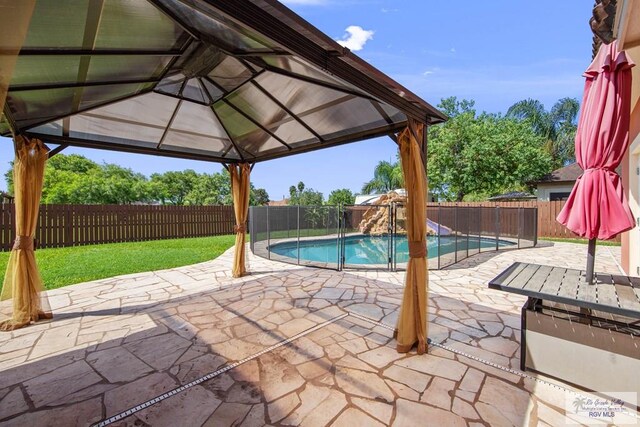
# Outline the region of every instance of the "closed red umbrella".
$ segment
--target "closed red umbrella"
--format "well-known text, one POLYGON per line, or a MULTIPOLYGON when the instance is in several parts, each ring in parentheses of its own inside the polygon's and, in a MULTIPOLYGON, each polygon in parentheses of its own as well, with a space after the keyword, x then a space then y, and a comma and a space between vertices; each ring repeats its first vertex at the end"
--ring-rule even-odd
POLYGON ((587 279, 591 284, 593 276, 593 266, 596 238, 609 239, 620 233, 633 228, 635 224, 624 193, 620 177, 615 171, 621 162, 628 146, 629 135, 631 85, 631 68, 635 65, 626 55, 624 51, 619 51, 616 40, 608 45, 602 45, 597 55, 584 74, 586 80, 575 142, 575 151, 577 161, 584 171, 577 181, 564 207, 557 217, 557 221, 579 235, 590 239, 587 269, 587 279))

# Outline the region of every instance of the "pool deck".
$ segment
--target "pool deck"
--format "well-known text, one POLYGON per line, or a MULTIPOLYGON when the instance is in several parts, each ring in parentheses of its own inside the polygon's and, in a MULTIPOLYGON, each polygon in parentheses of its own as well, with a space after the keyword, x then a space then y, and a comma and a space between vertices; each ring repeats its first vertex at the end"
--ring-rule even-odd
MULTIPOLYGON (((484 426, 565 425, 565 401, 588 394, 558 381, 519 371, 520 309, 526 298, 489 289, 486 283, 513 262, 518 261, 584 269, 587 245, 549 243, 538 248, 482 253, 443 270, 430 270, 429 336, 435 344, 426 355, 397 354, 392 335, 403 290, 404 273, 380 271, 334 271, 295 266, 248 256, 252 274, 239 279, 230 278, 231 250, 215 260, 181 268, 128 275, 79 284, 48 292, 55 318, 11 333, 0 333, 0 426, 92 425, 107 420, 118 426, 254 426, 269 425, 350 426, 484 426)), ((597 247, 596 271, 619 273, 620 247, 597 247)), ((7 314, 7 302, 0 309, 7 314)))

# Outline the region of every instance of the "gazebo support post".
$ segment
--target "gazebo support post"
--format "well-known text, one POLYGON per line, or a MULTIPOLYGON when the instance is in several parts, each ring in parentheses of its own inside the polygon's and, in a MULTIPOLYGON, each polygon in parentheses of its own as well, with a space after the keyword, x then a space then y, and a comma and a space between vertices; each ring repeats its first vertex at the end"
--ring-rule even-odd
POLYGON ((395 336, 397 340, 397 351, 401 353, 408 353, 416 344, 418 355, 427 352, 427 294, 428 282, 426 232, 426 200, 427 196, 426 159, 426 129, 426 125, 409 118, 407 126, 398 136, 398 143, 400 150, 401 162, 407 196, 406 214, 407 220, 407 236, 409 248, 409 259, 405 280, 405 286, 395 336))
POLYGON ((233 204, 236 224, 234 228, 236 235, 232 276, 237 278, 246 275, 245 254, 246 226, 250 194, 250 176, 252 165, 248 163, 226 164, 225 166, 229 172, 231 181, 231 190, 233 198, 233 204))
POLYGON ((46 296, 42 293, 44 286, 36 263, 34 249, 34 240, 37 222, 39 215, 39 207, 42 191, 45 165, 48 157, 48 149, 44 143, 37 139, 30 139, 18 134, 14 139, 14 146, 16 154, 13 173, 14 179, 15 209, 15 239, 9 259, 2 289, 0 300, 12 299, 12 318, 0 322, 0 331, 10 331, 23 327, 41 319, 50 319, 52 316, 46 296))

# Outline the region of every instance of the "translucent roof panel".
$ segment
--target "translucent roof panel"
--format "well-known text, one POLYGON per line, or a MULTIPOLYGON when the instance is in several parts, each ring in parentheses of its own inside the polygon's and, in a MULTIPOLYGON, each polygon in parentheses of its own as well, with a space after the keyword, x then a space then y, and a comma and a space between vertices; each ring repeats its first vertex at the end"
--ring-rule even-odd
POLYGON ((130 122, 165 128, 173 115, 179 100, 174 98, 168 99, 160 94, 152 93, 142 95, 130 98, 124 101, 111 104, 88 111, 83 114, 125 122, 130 122))
POLYGON ((202 152, 211 152, 211 151, 223 153, 223 157, 236 160, 239 158, 229 141, 225 139, 210 137, 207 136, 181 132, 172 130, 168 132, 162 145, 163 150, 173 148, 179 150, 184 148, 198 150, 202 152))
POLYGON ((186 83, 185 87, 183 88, 182 95, 186 98, 195 102, 200 103, 207 104, 211 102, 208 95, 202 87, 197 79, 189 79, 186 83))
POLYGON ((244 83, 252 77, 253 72, 238 60, 232 57, 226 57, 215 69, 208 74, 207 78, 214 83, 220 88, 228 92, 232 91, 244 83))
POLYGON ((316 109, 332 105, 336 102, 341 102, 342 99, 351 98, 355 96, 351 94, 299 80, 292 79, 288 77, 266 71, 255 79, 258 84, 291 110, 294 114, 302 114, 307 113, 316 109))
POLYGON ((149 78, 154 79, 159 78, 162 72, 173 57, 157 56, 125 56, 111 55, 109 56, 97 56, 91 57, 86 80, 89 82, 96 81, 104 81, 108 79, 112 81, 148 79, 149 78))
POLYGON ((201 105, 187 102, 182 102, 178 110, 176 111, 174 119, 169 128, 173 130, 198 133, 199 134, 206 135, 218 138, 228 139, 228 134, 218 120, 211 107, 201 105))
POLYGON ((47 48, 53 46, 60 48, 79 48, 83 47, 84 34, 90 2, 89 0, 73 0, 61 5, 62 2, 52 1, 36 1, 26 39, 23 47, 30 48, 47 48))
POLYGON ((272 70, 277 69, 287 73, 291 73, 330 84, 350 90, 359 91, 356 87, 328 73, 319 70, 300 58, 288 56, 261 56, 260 59, 264 61, 272 70))
POLYGON ((27 90, 15 92, 10 92, 7 103, 17 124, 27 127, 33 126, 65 116, 68 112, 76 109, 81 110, 103 104, 107 101, 120 98, 125 96, 137 94, 145 90, 150 89, 150 85, 140 84, 123 84, 115 87, 107 86, 93 86, 82 88, 68 88, 33 90, 27 90))
POLYGON ((54 56, 19 56, 16 63, 15 69, 11 83, 14 86, 19 86, 50 83, 74 83, 77 81, 79 65, 81 60, 80 56, 60 55, 54 56))
POLYGON ((299 141, 307 141, 315 139, 314 135, 307 129, 301 120, 295 120, 284 108, 280 106, 276 100, 253 84, 246 84, 228 97, 228 101, 240 110, 247 116, 254 120, 265 128, 273 132, 274 134, 285 142, 292 143, 299 141))
POLYGON ((262 154, 275 151, 280 152, 285 152, 290 149, 286 144, 278 140, 244 115, 230 105, 223 102, 219 102, 214 107, 217 115, 224 124, 228 133, 237 144, 244 149, 244 153, 249 153, 250 156, 257 157, 262 154))
POLYGON ((177 47, 186 41, 186 34, 181 27, 149 2, 145 1, 117 0, 105 0, 102 8, 98 7, 102 3, 89 0, 61 0, 57 1, 37 1, 24 48, 47 48, 53 46, 60 48, 79 48, 86 47, 85 35, 95 34, 91 45, 98 49, 131 48, 164 49, 168 47, 177 47))
POLYGON ((116 48, 128 49, 134 48, 163 50, 169 47, 179 47, 184 42, 186 35, 180 26, 150 2, 146 1, 116 0, 106 0, 100 15, 100 22, 95 43, 97 49, 105 48, 112 49, 116 48))
POLYGON ((317 110, 304 114, 300 116, 324 138, 329 139, 335 138, 345 135, 344 130, 346 129, 363 131, 388 125, 387 120, 381 116, 374 106, 371 101, 359 98, 346 99, 342 102, 333 104, 331 108, 327 110, 317 110))
POLYGON ((191 30, 202 36, 204 38, 211 37, 213 42, 217 42, 227 49, 254 50, 263 50, 268 49, 267 44, 233 30, 227 23, 223 23, 220 17, 215 17, 207 14, 180 0, 158 0, 175 18, 177 21, 190 26, 191 30))
MULTIPOLYGON (((445 120, 443 115, 411 92, 343 48, 275 0, 212 1, 190 0, 42 0, 37 3, 12 76, 0 75, 0 79, 9 82, 4 118, 0 118, 0 134, 7 135, 13 131, 64 144, 224 162, 255 162, 396 132, 405 127, 408 116, 423 122, 445 120)), ((0 37, 0 54, 15 54, 16 46, 3 46, 0 37)))
POLYGON ((86 139, 106 142, 123 143, 155 147, 160 140, 164 132, 164 127, 158 127, 144 126, 136 124, 105 119, 91 115, 80 114, 70 117, 70 127, 69 136, 73 138, 86 139), (133 134, 136 138, 131 138, 133 134))

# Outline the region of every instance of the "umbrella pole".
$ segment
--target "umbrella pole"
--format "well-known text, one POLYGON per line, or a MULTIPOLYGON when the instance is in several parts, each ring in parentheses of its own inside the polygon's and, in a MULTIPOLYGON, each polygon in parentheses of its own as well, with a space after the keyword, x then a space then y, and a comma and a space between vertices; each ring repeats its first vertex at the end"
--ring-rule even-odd
POLYGON ((594 273, 595 252, 596 246, 596 238, 589 239, 588 248, 587 261, 586 280, 589 285, 593 285, 594 273))

